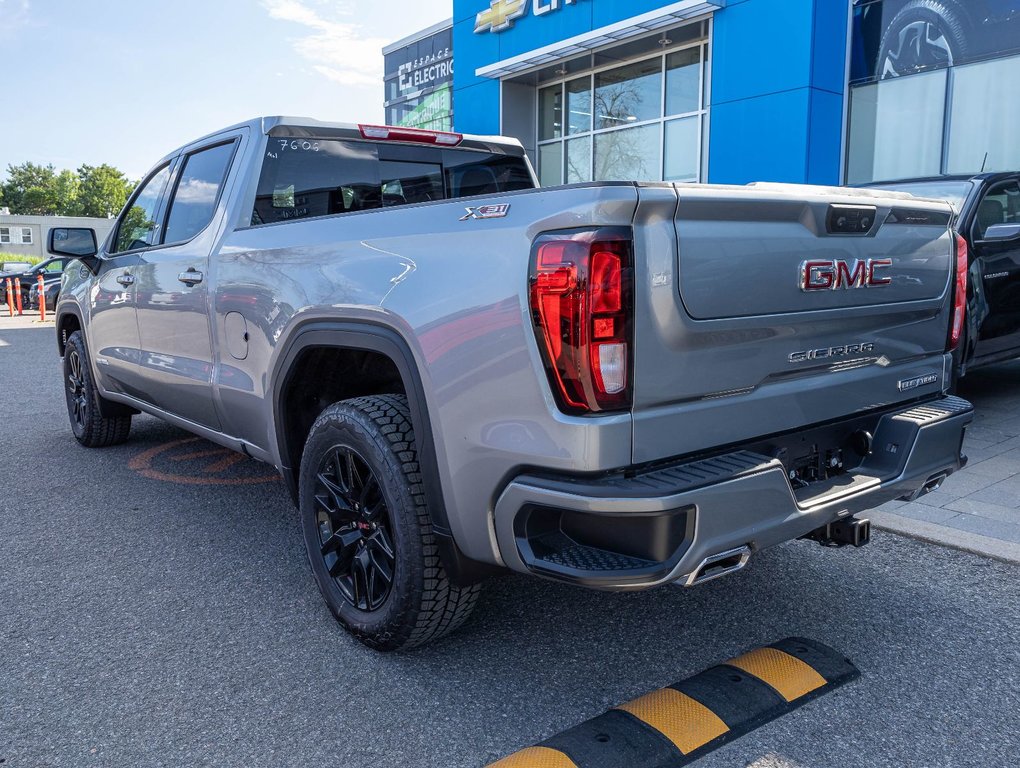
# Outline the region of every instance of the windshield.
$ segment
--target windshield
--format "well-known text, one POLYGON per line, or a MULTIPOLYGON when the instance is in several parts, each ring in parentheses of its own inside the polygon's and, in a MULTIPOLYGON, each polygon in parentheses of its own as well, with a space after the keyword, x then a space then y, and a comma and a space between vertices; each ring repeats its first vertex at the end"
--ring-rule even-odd
POLYGON ((973 183, 968 180, 939 180, 933 181, 893 183, 881 183, 868 186, 893 191, 906 192, 915 196, 933 198, 948 201, 953 208, 955 212, 959 213, 963 203, 973 188, 973 183))

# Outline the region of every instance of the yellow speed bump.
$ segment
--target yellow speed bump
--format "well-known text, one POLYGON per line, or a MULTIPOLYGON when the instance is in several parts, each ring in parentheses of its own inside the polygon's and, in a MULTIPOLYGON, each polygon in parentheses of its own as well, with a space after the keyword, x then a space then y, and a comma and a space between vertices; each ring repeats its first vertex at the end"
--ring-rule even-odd
POLYGON ((542 746, 532 746, 503 758, 495 763, 491 764, 491 768, 577 768, 574 762, 562 752, 542 746))
POLYGON ((770 647, 764 647, 742 655, 728 662, 729 665, 739 668, 765 682, 778 691, 787 702, 791 702, 813 691, 826 685, 827 680, 805 662, 781 650, 770 647))
POLYGON ((794 637, 751 651, 670 686, 645 695, 492 764, 489 768, 664 768, 668 766, 684 766, 708 752, 860 676, 855 666, 838 652, 819 642, 794 637))
POLYGON ((727 732, 729 728, 722 720, 704 705, 681 692, 671 688, 665 688, 648 694, 626 704, 620 705, 618 709, 628 712, 664 735, 684 754, 689 753, 727 732))

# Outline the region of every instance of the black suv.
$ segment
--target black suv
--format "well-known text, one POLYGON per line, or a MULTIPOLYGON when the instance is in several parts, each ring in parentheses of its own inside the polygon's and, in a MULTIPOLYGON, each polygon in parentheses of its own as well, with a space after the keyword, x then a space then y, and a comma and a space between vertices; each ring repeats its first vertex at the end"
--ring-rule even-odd
MULTIPOLYGON (((45 285, 60 281, 63 272, 66 267, 73 259, 62 257, 48 259, 39 263, 26 272, 14 273, 4 275, 4 282, 8 278, 12 279, 20 279, 23 306, 28 307, 30 300, 30 293, 33 286, 37 285, 39 275, 43 275, 45 285)), ((3 287, 4 299, 6 301, 6 283, 3 287)))
POLYGON ((867 186, 908 192, 915 195, 948 200, 957 212, 954 228, 966 239, 969 253, 968 298, 966 322, 958 352, 957 375, 961 377, 970 369, 1020 356, 1020 172, 1001 172, 964 176, 941 176, 889 182, 874 182, 867 186))

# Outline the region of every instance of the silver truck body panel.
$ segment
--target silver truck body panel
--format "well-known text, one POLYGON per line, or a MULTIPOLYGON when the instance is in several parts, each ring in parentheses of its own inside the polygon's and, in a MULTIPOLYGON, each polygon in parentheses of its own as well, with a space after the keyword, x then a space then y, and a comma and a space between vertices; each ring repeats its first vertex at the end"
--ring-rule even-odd
MULTIPOLYGON (((897 195, 814 188, 726 188, 621 184, 590 184, 413 205, 249 227, 256 183, 271 129, 350 132, 352 126, 273 118, 244 124, 193 143, 181 151, 236 136, 238 149, 211 226, 184 245, 103 260, 98 276, 72 270, 56 311, 81 317, 103 397, 145 410, 286 470, 273 396, 289 345, 308 327, 335 320, 389 329, 407 344, 422 385, 450 533, 467 558, 524 570, 512 541, 513 499, 526 500, 528 484, 514 478, 535 471, 593 476, 642 464, 715 451, 745 441, 941 394, 948 385, 949 356, 944 351, 951 302, 952 240, 944 226, 884 225, 869 237, 827 237, 818 219, 832 202, 948 212, 948 206, 897 195), (553 230, 604 226, 633 227, 635 252, 634 401, 631 411, 591 416, 568 416, 557 408, 532 325, 526 272, 534 238, 553 230), (797 290, 798 263, 817 256, 829 259, 891 258, 896 279, 891 286, 811 295, 797 290), (791 363, 792 352, 871 344, 873 352, 791 363), (466 205, 509 203, 505 218, 462 220, 466 205), (898 390, 899 381, 932 375, 938 378, 908 393, 898 390), (205 277, 193 286, 182 285, 177 276, 191 268, 205 277), (139 278, 127 291, 115 281, 127 269, 139 278)), ((774 464, 734 496, 721 486, 708 497, 683 501, 712 511, 714 523, 698 518, 699 542, 671 576, 680 577, 695 558, 717 545, 750 540, 764 547, 824 524, 844 508, 837 503, 807 512, 791 502, 792 488, 774 464)), ((519 144, 471 137, 467 145, 522 155, 519 144)), ((901 489, 926 477, 893 476, 886 484, 901 489)), ((955 465, 959 464, 958 444, 943 451, 955 465)))

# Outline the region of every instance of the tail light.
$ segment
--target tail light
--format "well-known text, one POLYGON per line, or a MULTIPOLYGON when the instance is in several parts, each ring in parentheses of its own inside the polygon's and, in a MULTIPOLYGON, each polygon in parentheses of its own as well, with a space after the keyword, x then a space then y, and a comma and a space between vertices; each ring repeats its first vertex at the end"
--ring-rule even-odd
POLYGON ((633 263, 630 231, 623 229, 600 229, 552 233, 539 237, 533 247, 530 280, 530 296, 532 316, 547 372, 561 408, 567 412, 582 413, 629 409, 631 403, 632 373, 633 263))
POLYGON ((956 233, 956 263, 952 321, 948 342, 947 351, 954 351, 960 343, 965 318, 967 298, 968 248, 966 240, 960 235, 956 233))
POLYGON ((364 139, 405 142, 420 143, 444 146, 457 146, 463 141, 463 134, 412 128, 387 126, 369 125, 358 125, 361 134, 364 139))

